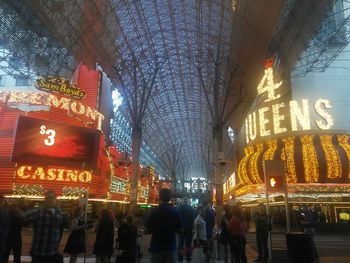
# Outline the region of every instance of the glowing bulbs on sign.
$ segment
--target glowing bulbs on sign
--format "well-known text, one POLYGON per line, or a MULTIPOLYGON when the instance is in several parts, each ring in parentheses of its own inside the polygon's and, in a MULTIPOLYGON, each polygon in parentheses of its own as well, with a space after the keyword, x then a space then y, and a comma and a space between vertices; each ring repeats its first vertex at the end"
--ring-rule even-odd
MULTIPOLYGON (((292 100, 288 103, 278 103, 271 105, 267 105, 252 112, 248 115, 245 121, 245 132, 246 142, 249 143, 260 137, 264 137, 284 133, 290 131, 302 131, 311 130, 309 99, 302 99, 301 103, 295 100, 292 100), (289 110, 287 107, 288 104, 289 110)), ((274 80, 272 67, 265 69, 265 73, 259 84, 258 83, 257 91, 259 95, 267 94, 264 102, 270 102, 280 98, 280 94, 276 94, 276 90, 282 85, 282 82, 275 83, 274 80)), ((318 99, 314 104, 315 114, 322 118, 314 121, 316 125, 319 129, 326 130, 330 129, 334 125, 334 121, 330 113, 325 110, 333 108, 332 107, 329 100, 325 99, 318 99)))

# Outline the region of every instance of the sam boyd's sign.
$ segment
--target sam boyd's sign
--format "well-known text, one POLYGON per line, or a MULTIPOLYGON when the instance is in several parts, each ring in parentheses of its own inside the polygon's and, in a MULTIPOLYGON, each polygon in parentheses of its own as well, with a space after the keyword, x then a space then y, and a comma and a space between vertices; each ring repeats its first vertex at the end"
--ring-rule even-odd
POLYGON ((52 92, 56 92, 65 95, 70 96, 77 99, 82 99, 86 96, 86 92, 84 90, 80 89, 76 86, 76 83, 70 83, 69 81, 62 77, 57 77, 49 76, 46 78, 37 79, 35 86, 38 89, 43 91, 52 92))

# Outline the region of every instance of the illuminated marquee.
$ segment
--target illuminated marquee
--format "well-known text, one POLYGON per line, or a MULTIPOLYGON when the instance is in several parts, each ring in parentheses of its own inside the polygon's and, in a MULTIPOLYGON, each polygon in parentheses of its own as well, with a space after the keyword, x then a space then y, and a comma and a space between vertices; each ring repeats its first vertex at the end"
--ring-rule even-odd
POLYGON ((7 91, 5 92, 0 92, 0 102, 4 102, 9 105, 14 104, 20 104, 20 103, 32 105, 45 105, 56 108, 64 110, 71 114, 72 113, 77 116, 82 116, 87 118, 96 123, 97 129, 101 130, 102 126, 102 123, 104 119, 104 115, 96 110, 92 108, 74 100, 70 98, 60 98, 52 94, 45 93, 39 92, 15 91, 7 91))
POLYGON ((77 83, 70 83, 69 81, 62 77, 58 77, 56 78, 52 76, 48 76, 47 78, 39 79, 36 82, 35 87, 40 90, 44 91, 55 92, 60 93, 64 95, 70 96, 77 99, 82 99, 86 96, 86 92, 83 90, 78 88, 76 84, 77 83))
POLYGON ((84 170, 76 170, 60 168, 51 168, 37 167, 33 167, 28 165, 24 165, 17 168, 16 175, 21 179, 53 181, 70 182, 90 183, 92 178, 92 173, 88 171, 84 170))
MULTIPOLYGON (((305 131, 311 129, 310 110, 310 103, 308 99, 304 99, 300 102, 293 100, 288 103, 282 102, 260 108, 250 113, 245 120, 245 132, 246 142, 249 143, 260 137, 270 136, 292 131, 292 132, 300 130, 305 131), (286 125, 288 121, 290 125, 286 125)), ((272 66, 265 69, 264 75, 257 87, 257 91, 259 95, 266 94, 266 98, 264 103, 274 101, 280 98, 280 94, 276 94, 276 90, 282 85, 282 82, 276 83, 274 82, 272 66)), ((330 101, 326 99, 319 99, 313 103, 315 113, 321 118, 314 121, 319 129, 324 130, 329 130, 334 125, 334 121, 331 115, 326 110, 332 108, 330 101)))

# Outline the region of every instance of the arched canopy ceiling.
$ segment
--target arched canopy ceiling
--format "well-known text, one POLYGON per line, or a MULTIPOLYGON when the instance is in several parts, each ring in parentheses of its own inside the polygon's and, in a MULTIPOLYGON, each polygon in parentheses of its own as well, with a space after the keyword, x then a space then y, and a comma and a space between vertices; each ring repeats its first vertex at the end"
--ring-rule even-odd
MULTIPOLYGON (((238 126, 241 116, 232 113, 242 112, 249 107, 258 76, 262 69, 262 62, 268 53, 270 43, 286 1, 290 5, 303 0, 127 0, 81 0, 77 1, 63 0, 33 0, 17 1, 3 0, 27 21, 42 22, 48 30, 41 31, 46 34, 51 33, 53 43, 55 39, 74 56, 76 60, 93 67, 95 62, 99 63, 124 96, 126 107, 121 107, 134 124, 142 126, 144 140, 161 159, 172 149, 177 149, 181 166, 179 170, 186 171, 187 176, 207 176, 210 169, 210 155, 212 144, 212 129, 215 124, 238 126), (136 106, 144 105, 148 101, 147 107, 137 107, 137 113, 130 111, 136 106), (38 17, 34 19, 30 19, 31 12, 38 17)), ((40 31, 35 38, 40 41, 40 31)), ((314 6, 319 1, 310 1, 314 6)), ((226 149, 232 145, 225 144, 226 149)))
POLYGON ((53 36, 79 60, 92 67, 95 61, 100 64, 125 98, 125 111, 135 125, 142 125, 143 139, 161 159, 165 153, 177 148, 179 152, 179 164, 189 177, 196 176, 206 177, 209 173, 213 125, 227 121, 232 109, 244 98, 246 91, 240 88, 247 69, 260 64, 266 52, 284 1, 266 0, 257 1, 243 0, 88 0, 73 1, 43 0, 9 1, 5 1, 27 20, 31 21, 26 12, 33 12, 53 36), (144 104, 148 100, 147 107, 141 106, 135 115, 130 110, 135 106, 144 104))

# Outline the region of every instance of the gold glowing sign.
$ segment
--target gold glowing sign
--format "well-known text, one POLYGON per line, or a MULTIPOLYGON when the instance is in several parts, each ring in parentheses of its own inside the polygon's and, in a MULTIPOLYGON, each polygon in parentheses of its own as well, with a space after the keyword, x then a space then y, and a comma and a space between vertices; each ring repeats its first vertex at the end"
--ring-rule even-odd
POLYGON ((86 96, 86 92, 83 90, 77 87, 76 83, 72 83, 62 77, 57 77, 49 76, 46 78, 42 78, 37 80, 35 86, 38 89, 42 91, 53 92, 55 92, 78 99, 82 99, 86 96))
MULTIPOLYGON (((313 105, 315 112, 320 118, 314 121, 317 127, 322 130, 329 130, 334 125, 334 121, 331 115, 327 110, 332 108, 330 101, 326 99, 319 99, 313 103, 310 103, 308 99, 302 99, 302 101, 291 100, 287 103, 282 102, 271 105, 269 104, 250 113, 244 121, 246 142, 249 143, 260 137, 264 137, 281 134, 287 132, 301 131, 311 130, 310 109, 311 105, 313 105), (282 124, 285 122, 289 122, 289 128, 285 125, 282 124), (282 112, 287 112, 287 114, 283 114, 282 112)), ((267 94, 265 101, 265 103, 277 100, 282 96, 275 91, 282 86, 282 81, 277 83, 274 81, 273 70, 271 66, 265 69, 264 75, 257 87, 257 91, 259 95, 267 94)))
POLYGON ((55 168, 33 167, 28 165, 24 165, 17 168, 16 175, 17 173, 18 178, 23 179, 46 181, 69 182, 90 183, 92 178, 92 173, 88 171, 84 170, 78 170, 59 168, 55 168))

